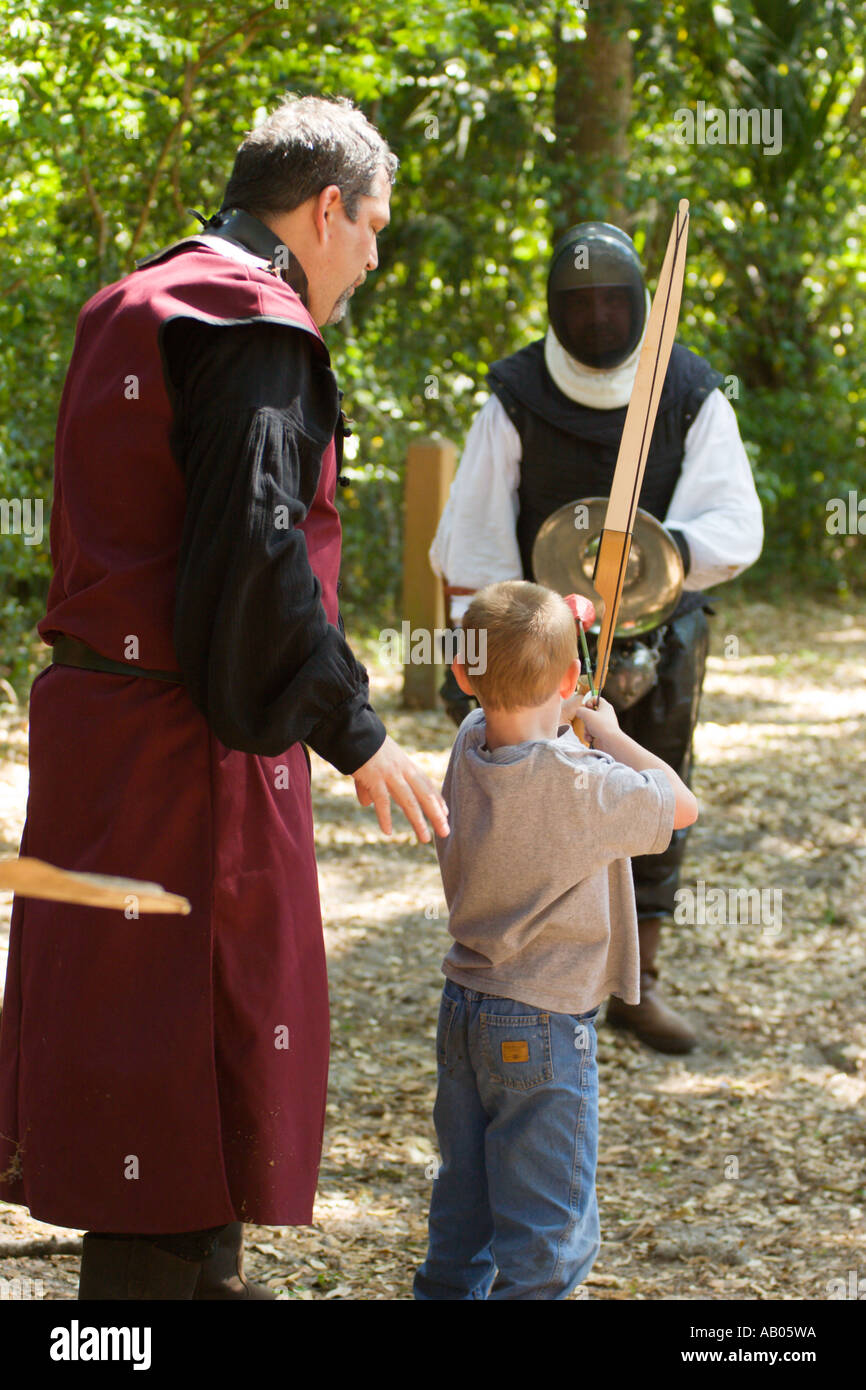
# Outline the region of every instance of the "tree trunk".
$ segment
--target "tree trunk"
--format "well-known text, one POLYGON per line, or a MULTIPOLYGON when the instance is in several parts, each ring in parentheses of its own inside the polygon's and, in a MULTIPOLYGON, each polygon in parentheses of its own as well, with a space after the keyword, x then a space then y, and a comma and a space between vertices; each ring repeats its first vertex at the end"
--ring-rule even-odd
POLYGON ((629 218, 625 208, 626 172, 629 155, 628 133, 633 87, 632 43, 628 35, 631 8, 627 0, 593 0, 585 14, 586 39, 572 38, 561 11, 555 19, 554 50, 557 72, 554 99, 557 168, 556 191, 551 212, 556 236, 575 223, 592 220, 609 221, 628 230, 629 218))

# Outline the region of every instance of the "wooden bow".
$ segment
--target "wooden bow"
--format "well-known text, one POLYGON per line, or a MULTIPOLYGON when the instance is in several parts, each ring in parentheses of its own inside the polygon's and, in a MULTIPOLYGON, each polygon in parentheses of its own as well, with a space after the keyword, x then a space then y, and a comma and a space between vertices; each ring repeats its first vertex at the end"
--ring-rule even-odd
POLYGON ((658 407, 678 323, 685 265, 690 204, 684 199, 679 202, 651 309, 626 417, 593 576, 593 584, 604 604, 596 661, 596 689, 600 693, 606 679, 618 613, 622 597, 636 511, 658 407))

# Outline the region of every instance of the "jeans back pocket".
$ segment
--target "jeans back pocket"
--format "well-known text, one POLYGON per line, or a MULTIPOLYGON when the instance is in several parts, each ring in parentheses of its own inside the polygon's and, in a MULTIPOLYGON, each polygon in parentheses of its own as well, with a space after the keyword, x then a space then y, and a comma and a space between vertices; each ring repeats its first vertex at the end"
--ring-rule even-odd
POLYGON ((491 1081, 513 1090, 528 1090, 552 1081, 554 1075, 551 1046, 550 1017, 546 1012, 520 1015, 482 1011, 480 1018, 482 1049, 491 1081))

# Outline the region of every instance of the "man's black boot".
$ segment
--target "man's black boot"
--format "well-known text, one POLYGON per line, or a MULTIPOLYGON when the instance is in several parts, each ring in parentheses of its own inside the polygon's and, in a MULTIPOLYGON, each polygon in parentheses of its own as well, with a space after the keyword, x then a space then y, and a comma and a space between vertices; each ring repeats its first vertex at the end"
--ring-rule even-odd
POLYGON ((238 1300, 242 1299, 275 1300, 278 1296, 265 1285, 248 1281, 243 1274, 243 1224, 238 1222, 227 1225, 218 1237, 212 1253, 202 1264, 193 1298, 197 1300, 238 1300))
POLYGON ((176 1300, 193 1300, 202 1262, 185 1260, 158 1247, 145 1237, 110 1239, 88 1233, 83 1238, 78 1297, 79 1301, 176 1300))

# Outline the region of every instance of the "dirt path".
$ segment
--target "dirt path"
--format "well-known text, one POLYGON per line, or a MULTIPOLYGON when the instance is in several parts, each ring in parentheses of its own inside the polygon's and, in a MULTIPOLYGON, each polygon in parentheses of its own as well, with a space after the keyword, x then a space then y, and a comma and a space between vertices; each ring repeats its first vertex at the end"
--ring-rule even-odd
MULTIPOLYGON (((687 1058, 665 1058, 604 1027, 600 1028, 601 1148, 598 1182, 604 1246, 583 1296, 599 1299, 824 1299, 853 1272, 866 1277, 866 1006, 866 834, 864 828, 866 625, 814 608, 787 612, 744 602, 719 607, 697 741, 695 787, 703 813, 691 837, 682 886, 762 891, 762 920, 680 927, 667 932, 661 962, 666 992, 700 1028, 701 1046, 687 1058)), ((411 1278, 425 1248, 426 1207, 436 1160, 431 1114, 435 1075, 433 1043, 448 923, 433 846, 418 846, 400 823, 390 843, 355 799, 352 783, 318 760, 313 767, 321 888, 331 966, 333 1059, 327 1138, 314 1228, 249 1228, 249 1269, 297 1299, 392 1299, 411 1298, 411 1278)), ((74 1298, 78 1265, 75 1254, 13 1256, 9 1241, 73 1235, 34 1223, 18 1208, 0 1208, 0 1276, 42 1278, 45 1298, 74 1298)), ((396 675, 370 663, 376 702, 392 733, 435 778, 443 775, 453 729, 443 716, 399 711, 396 675)), ((2 852, 15 852, 24 810, 23 727, 13 723, 0 806, 2 852)))

